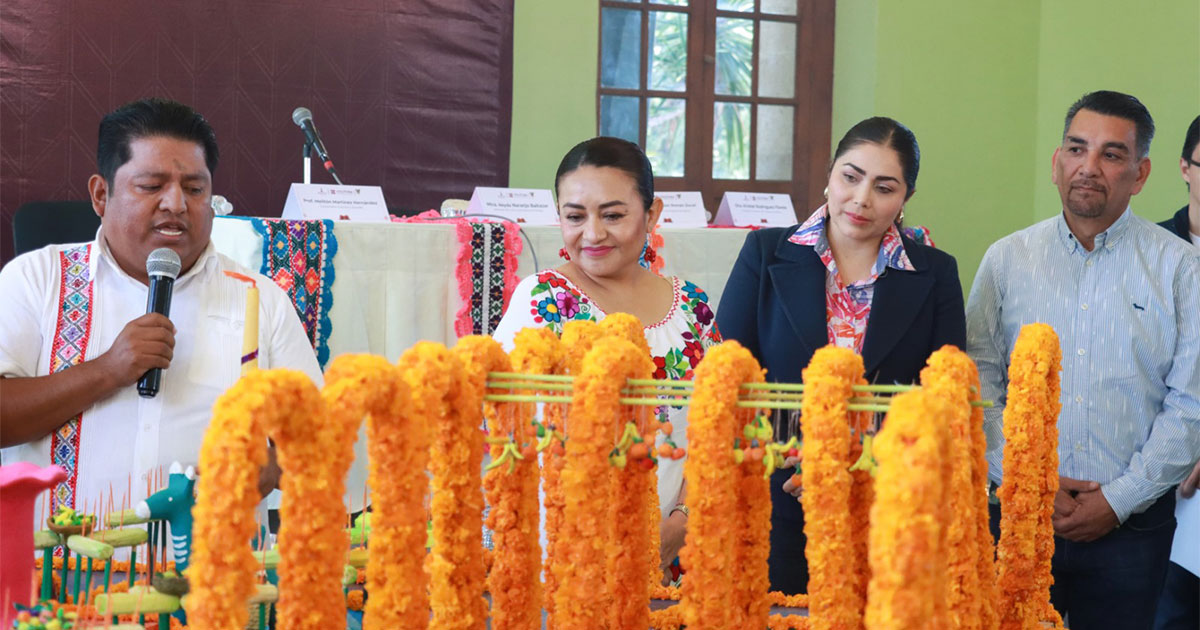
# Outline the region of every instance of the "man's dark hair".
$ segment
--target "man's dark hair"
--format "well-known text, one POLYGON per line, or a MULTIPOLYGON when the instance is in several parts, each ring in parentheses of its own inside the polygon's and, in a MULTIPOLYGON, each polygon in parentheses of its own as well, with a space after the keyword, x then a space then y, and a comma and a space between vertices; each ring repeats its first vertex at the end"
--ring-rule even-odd
POLYGON ((1136 127, 1136 150, 1138 159, 1147 157, 1155 131, 1154 122, 1146 107, 1134 96, 1114 91, 1100 90, 1083 95, 1069 108, 1064 122, 1063 139, 1065 141, 1067 133, 1075 115, 1083 109, 1104 115, 1121 118, 1133 122, 1136 127))
POLYGON ((196 143, 203 147, 205 154, 205 161, 210 174, 215 173, 219 156, 215 133, 204 117, 190 107, 168 99, 150 98, 125 104, 105 116, 99 126, 97 153, 97 166, 100 174, 111 186, 114 181, 115 172, 131 158, 130 143, 136 139, 155 136, 163 136, 196 143))
POLYGON ((1198 143, 1200 143, 1200 116, 1196 116, 1191 123, 1186 133, 1181 155, 1182 158, 1190 161, 1193 153, 1198 143))

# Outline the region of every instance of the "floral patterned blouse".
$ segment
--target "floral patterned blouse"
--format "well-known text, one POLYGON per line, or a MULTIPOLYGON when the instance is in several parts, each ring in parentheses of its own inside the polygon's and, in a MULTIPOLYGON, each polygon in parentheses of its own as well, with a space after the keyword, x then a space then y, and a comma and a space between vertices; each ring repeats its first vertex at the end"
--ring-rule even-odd
MULTIPOLYGON (((705 291, 690 282, 671 277, 674 298, 672 305, 661 321, 644 327, 644 332, 656 369, 654 378, 690 380, 706 349, 722 341, 705 291)), ((508 351, 512 350, 516 333, 525 327, 548 327, 561 336, 565 322, 573 320, 601 320, 607 315, 589 296, 556 270, 546 270, 523 279, 514 290, 507 311, 492 336, 508 351)), ((658 471, 660 509, 664 518, 674 506, 682 481, 683 460, 660 460, 658 471)), ((678 446, 686 448, 686 407, 664 406, 658 408, 660 420, 670 421, 674 427, 672 437, 678 446)))
POLYGON ((875 281, 886 267, 910 271, 915 270, 905 252, 899 230, 893 225, 884 233, 878 257, 868 278, 846 285, 841 279, 826 236, 826 221, 829 216, 827 206, 822 206, 809 217, 789 239, 790 243, 813 247, 828 271, 826 278, 826 303, 828 342, 837 346, 850 349, 861 355, 873 297, 875 281))

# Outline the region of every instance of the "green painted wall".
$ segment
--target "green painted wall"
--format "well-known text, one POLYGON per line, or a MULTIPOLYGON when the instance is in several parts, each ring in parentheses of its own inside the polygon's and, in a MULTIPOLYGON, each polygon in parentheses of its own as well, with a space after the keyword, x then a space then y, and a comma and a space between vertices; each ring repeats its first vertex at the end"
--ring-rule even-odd
MULTIPOLYGON (((917 194, 906 208, 906 221, 931 227, 938 246, 957 256, 965 293, 987 246, 999 238, 1060 210, 1057 194, 1049 180, 1049 160, 1061 134, 1062 115, 1073 100, 1088 90, 1106 88, 1131 92, 1144 100, 1159 125, 1152 151, 1153 171, 1145 191, 1132 203, 1142 216, 1161 218, 1184 204, 1185 192, 1177 174, 1178 154, 1187 123, 1200 112, 1200 2, 1193 0, 968 0, 837 0, 832 145, 857 121, 875 114, 892 116, 912 127, 924 152, 917 194)), ((516 0, 515 19, 513 122, 510 186, 549 187, 559 159, 571 145, 596 133, 595 100, 599 13, 596 0, 516 0)))
POLYGON ((929 226, 937 246, 957 256, 965 292, 987 246, 996 238, 1027 224, 1033 196, 1028 187, 1028 160, 1034 145, 1032 123, 1036 110, 1035 82, 1038 5, 1032 0, 998 3, 943 0, 916 2, 881 0, 865 4, 856 0, 842 0, 838 3, 835 59, 833 144, 857 121, 871 115, 888 115, 908 125, 915 132, 923 153, 916 194, 905 207, 906 223, 929 226))
POLYGON ((597 0, 516 0, 514 9, 513 106, 509 185, 513 187, 550 188, 560 160, 574 144, 594 136, 596 131, 596 100, 598 52, 599 9, 597 0))
POLYGON ((1151 0, 1133 3, 1122 0, 1046 0, 1041 7, 1037 127, 1032 182, 1035 192, 1035 219, 1046 218, 1061 210, 1061 202, 1050 180, 1050 157, 1061 138, 1065 110, 1082 94, 1097 89, 1111 89, 1133 94, 1147 106, 1156 123, 1156 136, 1151 146, 1152 171, 1144 191, 1130 201, 1135 213, 1160 222, 1186 203, 1186 190, 1179 174, 1179 159, 1186 127, 1200 112, 1200 0, 1151 0))
POLYGON ((1186 201, 1177 173, 1178 155, 1185 127, 1200 109, 1200 3, 1192 0, 1133 3, 1122 0, 1036 0, 956 2, 947 0, 837 0, 833 145, 851 124, 871 114, 890 115, 907 124, 915 131, 924 153, 918 191, 905 213, 908 221, 929 226, 938 245, 958 258, 964 290, 968 292, 978 263, 991 241, 1061 211, 1061 204, 1050 180, 1050 156, 1060 140, 1064 111, 1082 94, 1093 89, 1114 89, 1138 95, 1154 115, 1159 129, 1151 154, 1154 169, 1146 189, 1132 203, 1136 211, 1149 218, 1163 219, 1186 201))

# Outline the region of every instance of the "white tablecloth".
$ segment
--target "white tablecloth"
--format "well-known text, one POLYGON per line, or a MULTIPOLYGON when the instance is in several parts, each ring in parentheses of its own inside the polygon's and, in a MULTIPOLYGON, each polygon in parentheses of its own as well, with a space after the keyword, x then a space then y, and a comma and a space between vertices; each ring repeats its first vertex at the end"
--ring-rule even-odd
MULTIPOLYGON (((334 276, 330 314, 332 329, 328 339, 331 358, 343 353, 366 352, 381 355, 393 361, 420 339, 452 344, 456 341, 454 323, 460 302, 454 264, 459 248, 454 226, 446 223, 372 223, 336 222, 333 232, 338 244, 333 262, 334 276)), ((696 284, 708 293, 712 309, 717 309, 726 280, 747 232, 739 229, 683 228, 659 228, 665 242, 661 252, 665 265, 663 274, 679 276, 696 284)), ((215 219, 212 236, 216 249, 252 270, 260 269, 263 259, 262 240, 248 220, 224 217, 215 219)), ((539 270, 559 265, 558 251, 563 245, 558 227, 527 226, 523 229, 528 239, 518 260, 518 279, 535 272, 533 251, 536 255, 539 270)))

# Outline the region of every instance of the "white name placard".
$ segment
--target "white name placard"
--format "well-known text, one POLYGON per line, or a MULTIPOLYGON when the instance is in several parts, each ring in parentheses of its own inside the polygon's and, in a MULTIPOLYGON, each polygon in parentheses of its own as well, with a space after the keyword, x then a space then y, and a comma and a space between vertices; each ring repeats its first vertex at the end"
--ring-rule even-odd
POLYGON ((784 227, 794 225, 797 221, 790 196, 782 193, 749 193, 732 191, 725 193, 713 223, 715 225, 745 227, 755 226, 760 227, 784 227))
POLYGON ((390 219, 380 186, 360 186, 292 183, 281 218, 312 220, 321 219, 370 222, 386 222, 390 219))
POLYGON ((668 192, 660 192, 656 195, 663 200, 663 209, 658 221, 658 226, 673 227, 706 227, 708 223, 702 195, 697 191, 672 191, 668 192))
POLYGON ((540 225, 558 225, 558 213, 549 189, 532 189, 476 187, 467 207, 467 214, 487 214, 500 216, 519 224, 540 225))

